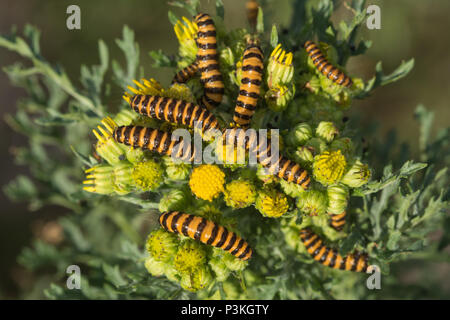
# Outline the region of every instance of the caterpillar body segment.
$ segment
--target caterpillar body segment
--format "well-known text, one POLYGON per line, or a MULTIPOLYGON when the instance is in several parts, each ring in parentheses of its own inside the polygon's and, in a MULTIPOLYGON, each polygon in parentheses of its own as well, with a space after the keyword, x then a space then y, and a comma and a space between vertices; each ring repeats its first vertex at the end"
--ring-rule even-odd
POLYGON ((257 1, 255 0, 248 0, 246 3, 247 19, 249 23, 252 27, 255 27, 256 25, 258 12, 259 6, 257 1))
POLYGON ((193 77, 195 76, 198 70, 198 64, 197 60, 191 64, 177 72, 172 81, 172 84, 177 83, 185 83, 193 77))
POLYGON ((169 232, 181 234, 190 238, 201 242, 224 250, 238 258, 244 260, 249 260, 252 254, 252 250, 246 241, 233 232, 228 230, 214 222, 205 218, 189 214, 176 211, 165 212, 160 215, 159 222, 162 227, 169 232))
POLYGON ((310 178, 307 171, 303 169, 300 165, 279 154, 275 154, 271 149, 271 143, 269 139, 259 139, 255 130, 247 130, 240 128, 225 129, 223 138, 226 143, 230 143, 234 145, 245 147, 246 150, 255 154, 258 162, 268 170, 270 174, 277 176, 289 182, 293 182, 299 185, 304 189, 309 188, 310 178))
POLYGON ((186 161, 192 162, 197 152, 193 143, 186 144, 184 148, 181 146, 185 143, 182 138, 172 140, 172 136, 171 133, 166 132, 155 129, 148 128, 140 126, 119 126, 114 129, 113 136, 116 141, 135 148, 139 148, 152 151, 164 155, 170 156, 186 161))
POLYGON ((216 30, 213 20, 208 14, 201 13, 195 16, 195 21, 198 27, 197 40, 197 45, 198 49, 197 56, 198 70, 201 75, 200 80, 204 88, 204 95, 200 98, 199 103, 202 107, 206 107, 208 109, 212 109, 218 106, 222 100, 224 92, 224 87, 222 75, 219 66, 219 56, 217 50, 216 30))
POLYGON ((338 253, 336 249, 332 249, 324 244, 323 240, 309 228, 305 228, 300 231, 300 237, 308 252, 313 258, 315 260, 322 264, 331 268, 336 269, 358 272, 366 272, 368 265, 368 256, 364 253, 356 252, 343 257, 338 253))
POLYGON ((353 83, 350 77, 346 75, 343 71, 334 66, 327 60, 322 52, 318 46, 314 42, 310 41, 305 41, 304 47, 312 61, 315 67, 325 76, 337 84, 346 87, 352 87, 353 83))
POLYGON ((334 214, 330 214, 330 223, 331 227, 338 231, 342 231, 346 223, 346 211, 343 212, 343 213, 335 215, 334 214))
POLYGON ((245 50, 243 54, 242 75, 241 83, 233 117, 234 122, 244 127, 248 126, 255 111, 260 93, 260 89, 262 82, 263 71, 264 67, 263 60, 264 59, 262 51, 258 45, 250 44, 245 50))
POLYGON ((202 122, 202 130, 206 131, 209 129, 218 129, 219 125, 217 120, 213 114, 208 110, 190 102, 165 97, 148 95, 135 95, 130 102, 131 108, 138 113, 152 118, 178 124, 186 125, 193 128, 196 122, 202 122))

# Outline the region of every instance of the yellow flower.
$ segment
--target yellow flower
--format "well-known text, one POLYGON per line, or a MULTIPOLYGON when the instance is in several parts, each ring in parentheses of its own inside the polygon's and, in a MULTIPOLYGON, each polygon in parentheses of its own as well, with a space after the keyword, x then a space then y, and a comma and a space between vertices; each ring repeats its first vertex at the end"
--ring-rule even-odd
POLYGON ((146 249, 153 258, 157 261, 167 261, 171 259, 177 252, 178 244, 177 236, 162 229, 158 229, 150 233, 147 240, 146 245, 146 249))
POLYGON ((114 169, 112 166, 105 164, 101 164, 88 169, 84 172, 88 175, 86 175, 86 179, 83 183, 84 187, 82 188, 86 191, 94 193, 103 194, 109 194, 114 193, 114 182, 113 184, 114 176, 114 169))
POLYGON ((244 208, 249 206, 256 201, 256 190, 253 184, 248 181, 242 180, 235 180, 227 184, 224 192, 225 200, 226 204, 231 207, 236 208, 244 208))
POLYGON ((180 246, 174 258, 174 266, 176 270, 182 274, 189 274, 193 273, 206 264, 206 252, 202 244, 196 242, 192 240, 185 240, 180 246))
POLYGON ((93 132, 96 137, 98 141, 96 145, 96 151, 98 155, 104 159, 109 163, 113 165, 118 164, 121 160, 125 158, 125 155, 119 144, 114 140, 112 135, 117 124, 108 116, 101 121, 104 127, 100 126, 101 125, 97 126, 98 132, 94 128, 93 132))
POLYGON ((191 62, 195 60, 198 48, 195 40, 197 36, 198 31, 198 27, 196 23, 187 19, 186 17, 182 17, 182 21, 178 20, 174 27, 174 30, 180 44, 179 51, 180 56, 191 62))
POLYGON ((345 171, 347 164, 345 157, 342 154, 340 150, 335 151, 326 151, 319 155, 315 157, 313 165, 313 170, 314 178, 321 183, 325 185, 329 185, 339 181, 342 177, 345 171))
POLYGON ((271 54, 267 68, 267 81, 269 88, 273 88, 278 85, 282 84, 281 85, 290 83, 293 77, 294 72, 294 68, 292 62, 293 58, 293 54, 291 52, 287 53, 281 48, 281 44, 278 44, 271 54))
POLYGON ((189 181, 189 185, 192 192, 199 198, 210 201, 215 198, 219 196, 220 193, 224 191, 225 176, 224 172, 220 170, 219 166, 206 164, 207 165, 201 165, 193 170, 189 181))
POLYGON ((259 194, 255 206, 260 212, 263 216, 276 218, 281 216, 287 212, 289 207, 287 197, 282 193, 273 189, 271 190, 266 190, 260 193, 259 194))
POLYGON ((148 161, 141 162, 135 165, 132 174, 133 179, 136 185, 140 188, 145 191, 154 190, 163 182, 163 177, 164 171, 161 165, 153 160, 146 160, 148 161))

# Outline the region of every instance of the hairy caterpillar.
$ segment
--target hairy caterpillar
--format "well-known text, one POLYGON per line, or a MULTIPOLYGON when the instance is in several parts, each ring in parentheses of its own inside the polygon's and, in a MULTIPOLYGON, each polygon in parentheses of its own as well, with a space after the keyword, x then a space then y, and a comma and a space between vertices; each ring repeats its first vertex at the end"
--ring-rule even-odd
POLYGON ((171 156, 175 152, 174 158, 175 157, 184 161, 191 161, 194 159, 197 152, 193 144, 188 144, 184 154, 182 146, 184 139, 180 138, 177 140, 172 140, 172 136, 170 133, 154 129, 138 126, 119 126, 114 129, 113 136, 114 140, 120 143, 137 148, 139 148, 156 152, 160 154, 171 156))
POLYGON ((256 26, 258 11, 259 6, 256 0, 248 0, 246 4, 247 16, 248 21, 251 26, 254 27, 256 26))
POLYGON ((366 272, 368 265, 368 254, 356 252, 343 257, 338 253, 336 249, 332 249, 326 246, 318 235, 308 228, 300 230, 300 237, 308 252, 313 258, 315 260, 322 264, 331 268, 359 272, 366 272))
POLYGON ((198 70, 198 64, 197 60, 191 64, 177 72, 172 81, 172 84, 177 83, 185 83, 190 79, 195 76, 198 70))
POLYGON ((344 228, 346 221, 346 211, 343 212, 343 213, 335 215, 333 214, 329 214, 330 216, 330 223, 331 227, 338 231, 340 231, 344 228))
POLYGON ((209 15, 201 13, 195 16, 195 21, 198 27, 197 40, 197 45, 198 49, 197 56, 198 69, 201 75, 200 80, 204 87, 204 94, 199 102, 200 105, 209 109, 216 107, 221 103, 224 92, 224 86, 222 76, 219 67, 219 56, 217 50, 216 29, 213 21, 209 15))
POLYGON ((272 163, 271 159, 277 155, 271 153, 271 145, 270 141, 265 141, 262 139, 258 142, 256 131, 252 130, 250 131, 238 128, 224 130, 223 137, 227 143, 232 143, 239 146, 244 146, 246 150, 255 153, 260 164, 267 168, 270 173, 289 182, 293 182, 301 186, 305 189, 308 188, 310 181, 307 171, 303 169, 300 165, 288 159, 281 155, 278 155, 278 159, 272 163))
POLYGON ((131 108, 136 112, 143 115, 165 121, 194 127, 195 121, 202 121, 202 130, 205 131, 209 129, 218 129, 219 125, 214 115, 206 109, 192 103, 182 100, 158 96, 146 95, 135 95, 130 101, 131 108))
POLYGON ((234 233, 212 221, 201 217, 185 213, 174 211, 170 212, 165 212, 160 215, 159 220, 160 225, 166 230, 170 232, 182 234, 193 239, 201 242, 205 244, 220 248, 228 252, 238 258, 244 260, 249 260, 252 254, 252 250, 246 241, 234 233))
POLYGON ((233 120, 238 124, 242 126, 248 126, 255 111, 260 92, 260 88, 262 81, 262 76, 264 67, 263 62, 263 53, 259 46, 251 43, 245 50, 243 54, 242 75, 241 83, 235 109, 233 120))
POLYGON ((347 87, 351 87, 353 83, 350 77, 349 77, 342 71, 332 65, 325 57, 318 46, 314 42, 310 41, 305 41, 304 47, 316 68, 325 76, 329 79, 338 84, 347 87))

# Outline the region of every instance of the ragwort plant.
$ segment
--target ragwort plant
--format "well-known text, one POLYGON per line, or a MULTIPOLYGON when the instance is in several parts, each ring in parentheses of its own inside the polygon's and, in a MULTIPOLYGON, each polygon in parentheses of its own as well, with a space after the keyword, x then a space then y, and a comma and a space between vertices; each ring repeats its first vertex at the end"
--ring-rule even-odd
MULTIPOLYGON (((361 128, 356 118, 344 121, 354 99, 364 99, 375 89, 403 78, 413 68, 413 60, 401 64, 393 73, 385 75, 379 62, 374 77, 367 82, 346 73, 344 66, 350 57, 363 54, 370 46, 370 41, 358 40, 357 34, 366 17, 364 0, 352 0, 352 20, 335 27, 330 21, 335 1, 294 1, 294 18, 288 32, 279 33, 275 24, 268 28, 270 16, 264 16, 264 7, 275 4, 266 0, 259 9, 249 12, 249 28, 227 29, 223 22, 224 12, 221 0, 216 0, 217 13, 212 16, 216 30, 219 71, 223 84, 223 102, 211 111, 221 128, 233 127, 233 115, 244 72, 242 55, 249 43, 258 43, 264 55, 261 81, 255 81, 261 93, 249 127, 256 129, 279 128, 280 153, 301 167, 308 175, 308 183, 297 184, 265 171, 263 167, 235 163, 194 165, 176 161, 165 152, 155 152, 121 143, 133 138, 130 134, 121 140, 116 137, 119 126, 140 126, 161 134, 150 138, 150 144, 156 143, 177 128, 190 128, 187 122, 172 123, 164 121, 164 115, 146 116, 130 108, 136 95, 150 95, 197 104, 205 85, 196 74, 199 28, 194 19, 168 14, 179 42, 179 51, 175 57, 156 51, 150 52, 155 67, 172 67, 175 73, 189 66, 171 85, 164 85, 145 72, 138 76, 139 47, 130 28, 124 27, 123 38, 115 41, 126 57, 126 67, 110 59, 107 44, 99 40, 100 65, 81 67, 81 87, 75 87, 63 69, 50 63, 40 54, 38 29, 25 26, 23 37, 14 32, 0 38, 0 45, 30 60, 31 65, 14 64, 3 69, 14 85, 24 88, 29 95, 18 102, 16 114, 7 116, 8 125, 29 138, 29 146, 12 149, 17 163, 30 168, 30 176, 19 176, 5 187, 6 194, 15 201, 28 201, 31 211, 52 204, 67 208, 70 214, 58 220, 64 231, 64 241, 53 245, 38 239, 18 257, 22 265, 40 275, 50 266, 57 270, 44 292, 47 298, 114 299, 150 298, 155 299, 275 299, 421 297, 420 283, 412 289, 398 281, 398 266, 406 260, 449 261, 443 250, 449 243, 448 190, 448 127, 434 137, 430 135, 434 115, 421 105, 415 113, 420 130, 419 154, 410 154, 409 146, 396 144, 392 134, 382 141, 373 128, 361 128), (194 235, 173 233, 175 224, 160 228, 158 218, 162 212, 181 211, 220 225, 246 240, 253 250, 252 258, 246 261, 226 251, 195 240, 194 235), (370 263, 379 266, 383 275, 383 291, 371 291, 366 288, 366 274, 341 270, 364 271, 370 263), (68 290, 65 285, 67 265, 82 267, 81 290, 68 290), (117 112, 108 109, 105 104, 114 85, 125 92, 117 112), (437 230, 445 232, 439 241, 430 241, 426 235, 437 230), (318 234, 303 242, 299 235, 306 230, 318 234), (317 47, 302 46, 306 41, 318 39, 317 47), (361 141, 362 136, 371 143, 368 149, 361 141), (112 79, 104 79, 111 65, 112 79)), ((217 157, 222 160, 246 159, 246 149, 217 143, 204 136, 203 147, 212 146, 217 157)), ((189 17, 199 13, 199 1, 173 1, 173 5, 184 8, 189 17)), ((225 246, 233 241, 224 238, 225 246)))

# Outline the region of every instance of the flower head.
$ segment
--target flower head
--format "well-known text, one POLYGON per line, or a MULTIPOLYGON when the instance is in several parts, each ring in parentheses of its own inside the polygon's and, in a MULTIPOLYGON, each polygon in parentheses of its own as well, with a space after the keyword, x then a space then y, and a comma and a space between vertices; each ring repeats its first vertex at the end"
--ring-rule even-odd
POLYGON ((265 96, 267 102, 270 109, 279 112, 283 111, 287 106, 294 96, 295 92, 295 87, 291 86, 289 87, 285 85, 276 85, 268 90, 265 96))
POLYGON ((123 150, 120 146, 114 139, 112 136, 114 129, 117 125, 111 118, 107 117, 101 121, 104 127, 100 126, 101 125, 97 126, 98 132, 94 128, 93 132, 96 137, 98 141, 95 148, 98 155, 104 159, 110 164, 113 165, 118 163, 126 157, 123 150))
POLYGON ((186 207, 188 200, 185 193, 183 191, 176 189, 174 189, 168 192, 169 193, 164 194, 159 203, 159 210, 160 212, 171 211, 180 211, 184 209, 186 207))
POLYGON ((224 191, 225 176, 224 172, 216 165, 205 164, 197 167, 192 171, 189 183, 192 192, 199 198, 210 201, 218 196, 224 191))
POLYGON ((319 155, 314 158, 313 169, 314 178, 318 181, 324 185, 328 185, 333 184, 339 181, 344 173, 347 165, 346 159, 342 154, 340 150, 336 151, 326 151, 319 155))
POLYGON ((157 261, 167 261, 171 259, 177 252, 178 245, 179 241, 176 235, 166 231, 162 229, 159 229, 150 233, 147 239, 146 245, 146 249, 153 258, 157 261))
POLYGON ((233 144, 222 142, 224 143, 218 142, 216 146, 216 152, 217 160, 223 163, 225 167, 229 167, 233 169, 241 168, 246 166, 246 149, 242 146, 236 146, 233 144))
POLYGON ((224 193, 225 201, 227 205, 233 208, 244 208, 249 206, 256 201, 256 189, 254 185, 250 181, 244 180, 234 180, 226 185, 224 193))
POLYGON ((185 17, 182 17, 182 20, 178 20, 174 27, 174 30, 177 37, 180 45, 179 49, 179 53, 181 57, 189 61, 194 61, 198 50, 197 45, 195 40, 197 36, 198 31, 198 27, 195 22, 191 21, 185 17))
POLYGON ((188 164, 180 160, 175 160, 168 156, 163 157, 163 159, 166 170, 166 174, 169 179, 174 180, 183 180, 187 178, 189 174, 191 166, 188 164))
POLYGON ((182 274, 190 274, 194 273, 203 266, 206 262, 206 252, 202 244, 196 242, 192 240, 186 240, 180 245, 176 254, 174 258, 174 266, 176 270, 182 274))
POLYGON ((297 206, 301 211, 310 216, 315 216, 319 215, 324 214, 327 208, 328 202, 327 195, 323 192, 319 190, 310 190, 301 194, 297 202, 297 206))
POLYGON ((355 188, 359 187, 365 184, 369 181, 371 174, 370 169, 369 171, 368 165, 364 164, 358 160, 356 160, 353 164, 349 170, 343 177, 341 181, 344 184, 350 187, 355 188))
POLYGON ((113 167, 114 175, 114 190, 119 194, 126 194, 132 191, 134 187, 134 182, 132 178, 133 165, 126 161, 122 161, 122 162, 118 164, 113 167))
POLYGON ((267 81, 269 88, 273 88, 276 86, 290 83, 293 77, 294 71, 294 67, 292 63, 293 58, 293 54, 291 52, 287 53, 281 48, 281 44, 278 44, 271 54, 267 68, 267 81))
POLYGON ((122 109, 116 115, 113 120, 117 126, 126 126, 131 124, 139 117, 138 113, 131 111, 133 110, 127 109, 122 109))
POLYGON ((161 165, 157 162, 151 159, 138 163, 134 166, 132 174, 132 178, 137 186, 144 191, 151 191, 156 189, 163 181, 164 171, 161 165))
POLYGON ((323 139, 316 137, 309 139, 305 144, 304 146, 308 148, 308 150, 310 150, 313 156, 315 156, 327 150, 327 146, 326 142, 323 139))
POLYGON ((102 194, 109 194, 114 193, 114 169, 112 166, 105 164, 101 164, 90 168, 85 171, 86 175, 86 180, 82 182, 84 186, 83 188, 85 191, 102 194))
POLYGON ((287 142, 293 146, 303 145, 306 142, 312 137, 312 130, 311 126, 307 123, 300 123, 292 129, 289 133, 287 137, 287 142))
POLYGON ((208 266, 204 266, 200 268, 194 273, 188 274, 182 274, 180 283, 181 287, 186 290, 194 292, 207 288, 213 281, 212 275, 210 270, 208 266))
POLYGON ((324 121, 320 122, 316 129, 316 135, 321 138, 328 142, 331 142, 339 133, 338 129, 336 127, 332 122, 327 121, 324 121))
POLYGON ((289 208, 288 200, 286 196, 282 193, 274 189, 266 189, 259 193, 255 206, 260 212, 263 216, 268 217, 277 218, 281 216, 287 212, 289 208))
POLYGON ((283 179, 281 179, 280 178, 279 183, 283 192, 289 196, 294 197, 299 197, 305 190, 299 185, 293 182, 289 182, 283 179))
POLYGON ((348 202, 349 193, 348 188, 340 184, 336 184, 328 187, 327 189, 328 201, 328 205, 327 212, 333 214, 340 214, 346 210, 348 202))
POLYGON ((214 206, 209 204, 207 204, 202 206, 195 212, 198 214, 198 215, 211 220, 215 221, 219 220, 222 215, 222 212, 214 206))
POLYGON ((154 257, 150 256, 146 258, 145 263, 144 262, 145 267, 150 274, 154 276, 160 276, 164 274, 164 263, 161 261, 156 260, 154 257))
POLYGON ((351 159, 352 156, 354 151, 354 147, 352 142, 350 138, 344 137, 343 138, 335 139, 330 145, 330 150, 333 151, 341 150, 342 154, 347 158, 345 159, 351 159))

